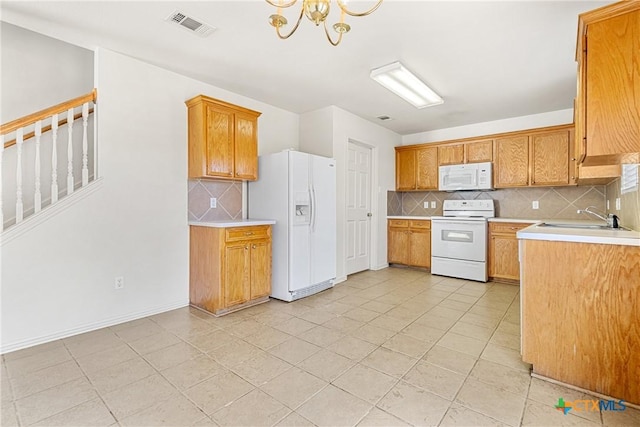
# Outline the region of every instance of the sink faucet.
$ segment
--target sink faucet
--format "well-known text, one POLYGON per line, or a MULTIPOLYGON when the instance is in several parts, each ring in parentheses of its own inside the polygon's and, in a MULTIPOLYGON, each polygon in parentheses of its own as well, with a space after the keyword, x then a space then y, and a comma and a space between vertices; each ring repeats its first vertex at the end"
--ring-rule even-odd
POLYGON ((577 210, 577 214, 589 214, 598 218, 606 222, 607 227, 618 229, 619 228, 618 217, 613 214, 609 214, 606 216, 602 214, 595 212, 589 209, 595 209, 595 206, 589 206, 586 208, 577 210))

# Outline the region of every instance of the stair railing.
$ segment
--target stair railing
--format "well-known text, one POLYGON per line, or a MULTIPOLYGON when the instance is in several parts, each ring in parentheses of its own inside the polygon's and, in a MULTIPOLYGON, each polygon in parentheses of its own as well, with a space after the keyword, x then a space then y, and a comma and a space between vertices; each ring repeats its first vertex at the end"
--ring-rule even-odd
MULTIPOLYGON (((89 115, 93 113, 95 104, 97 100, 97 90, 93 88, 91 92, 81 96, 9 122, 0 126, 0 177, 2 177, 2 170, 5 150, 15 146, 16 167, 15 182, 16 190, 15 213, 15 225, 25 220, 25 206, 23 182, 24 178, 23 152, 25 141, 35 138, 35 147, 34 166, 35 176, 33 184, 33 207, 28 209, 33 214, 38 213, 43 208, 42 191, 42 181, 41 140, 43 134, 51 131, 51 181, 50 206, 59 200, 58 175, 58 130, 66 124, 67 130, 67 142, 66 195, 72 194, 76 187, 76 180, 74 176, 74 158, 73 127, 74 121, 82 119, 82 127, 81 181, 77 184, 83 188, 92 180, 89 173, 89 158, 88 127, 89 115)), ((0 181, 0 232, 4 229, 4 212, 2 183, 0 181)), ((93 179, 95 179, 95 156, 94 154, 93 179)), ((95 140, 93 151, 95 155, 95 140)))

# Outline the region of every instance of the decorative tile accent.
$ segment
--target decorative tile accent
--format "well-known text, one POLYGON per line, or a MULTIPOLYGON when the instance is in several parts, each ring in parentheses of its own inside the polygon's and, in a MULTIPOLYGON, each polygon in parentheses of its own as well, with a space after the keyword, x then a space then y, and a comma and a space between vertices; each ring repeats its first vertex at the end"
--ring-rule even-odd
MULTIPOLYGON (((501 217, 531 219, 587 219, 583 215, 577 214, 577 210, 593 206, 604 213, 606 204, 605 193, 613 208, 615 197, 609 196, 613 190, 613 183, 606 187, 602 186, 514 188, 491 191, 476 191, 442 192, 435 191, 419 192, 388 192, 388 215, 427 216, 435 216, 442 215, 442 201, 447 200, 483 200, 490 199, 495 200, 496 216, 501 217), (424 201, 430 202, 435 200, 436 208, 424 208, 424 201), (532 201, 539 201, 539 210, 532 209, 532 201), (395 206, 399 197, 400 209, 395 206)), ((623 203, 623 210, 616 214, 625 219, 625 224, 634 224, 633 220, 640 222, 638 213, 640 204, 640 193, 631 193, 633 197, 626 197, 631 202, 623 203), (633 207, 625 211, 625 207, 630 205, 633 207)), ((619 195, 619 181, 617 181, 617 190, 619 195)), ((640 227, 637 223, 636 228, 640 227)))
POLYGON ((204 222, 211 221, 240 219, 242 216, 242 203, 243 197, 242 190, 242 186, 241 182, 214 180, 188 180, 188 215, 189 221, 200 221, 204 222), (217 208, 210 208, 210 200, 211 196, 217 198, 217 208))

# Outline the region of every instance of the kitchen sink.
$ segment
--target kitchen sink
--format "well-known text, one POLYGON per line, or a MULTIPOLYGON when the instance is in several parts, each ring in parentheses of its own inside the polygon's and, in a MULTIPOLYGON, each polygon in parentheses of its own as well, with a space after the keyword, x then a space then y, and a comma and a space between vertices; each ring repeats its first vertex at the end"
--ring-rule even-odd
POLYGON ((560 223, 542 223, 537 226, 550 227, 564 228, 585 229, 591 229, 612 230, 616 230, 606 225, 588 224, 582 224, 560 223))

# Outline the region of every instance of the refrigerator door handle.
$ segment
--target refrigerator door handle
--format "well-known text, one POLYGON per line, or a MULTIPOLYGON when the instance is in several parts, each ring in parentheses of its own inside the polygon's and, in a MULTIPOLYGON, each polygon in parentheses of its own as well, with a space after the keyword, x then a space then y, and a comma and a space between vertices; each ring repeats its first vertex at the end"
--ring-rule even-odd
POLYGON ((316 200, 315 189, 312 187, 310 187, 310 206, 311 214, 310 223, 310 227, 312 231, 315 231, 316 214, 315 209, 316 211, 316 200))

